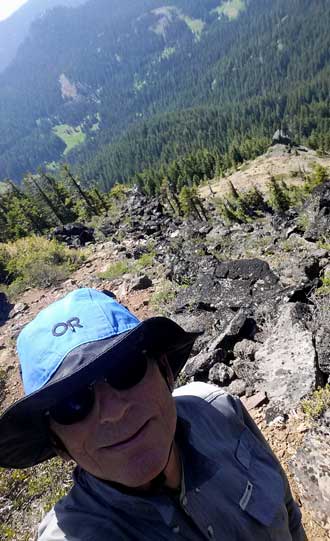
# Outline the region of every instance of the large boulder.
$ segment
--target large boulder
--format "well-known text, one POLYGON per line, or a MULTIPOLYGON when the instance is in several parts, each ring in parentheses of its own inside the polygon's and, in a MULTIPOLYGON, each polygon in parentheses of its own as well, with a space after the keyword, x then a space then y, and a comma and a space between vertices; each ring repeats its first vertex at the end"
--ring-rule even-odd
POLYGON ((256 258, 250 259, 231 260, 222 262, 217 266, 215 274, 217 278, 222 279, 243 280, 247 280, 251 286, 259 280, 261 280, 272 285, 277 283, 278 278, 271 270, 267 262, 256 258))
POLYGON ((250 313, 241 310, 234 315, 224 330, 215 336, 205 344, 203 342, 203 351, 197 355, 188 360, 184 368, 184 374, 188 377, 192 377, 196 380, 205 381, 209 380, 226 385, 234 376, 234 371, 231 367, 225 366, 229 364, 232 351, 236 343, 243 339, 254 335, 256 328, 255 322, 250 313))
POLYGON ((190 286, 182 288, 179 292, 173 306, 174 313, 172 317, 181 325, 188 330, 204 329, 204 334, 199 340, 199 352, 211 351, 217 349, 223 349, 226 355, 230 353, 237 342, 245 338, 252 338, 256 330, 256 315, 262 305, 270 313, 275 314, 282 297, 282 289, 277 276, 272 272, 267 262, 257 259, 220 262, 212 258, 205 257, 200 260, 209 266, 209 272, 200 272, 190 286))
POLYGON ((281 307, 277 322, 270 331, 269 336, 255 354, 255 359, 257 367, 256 379, 258 388, 266 391, 268 396, 272 403, 272 411, 270 415, 280 412, 288 412, 299 404, 300 400, 315 389, 319 381, 319 376, 316 366, 316 354, 312 332, 307 327, 305 322, 310 316, 309 307, 301 303, 289 303, 281 307))

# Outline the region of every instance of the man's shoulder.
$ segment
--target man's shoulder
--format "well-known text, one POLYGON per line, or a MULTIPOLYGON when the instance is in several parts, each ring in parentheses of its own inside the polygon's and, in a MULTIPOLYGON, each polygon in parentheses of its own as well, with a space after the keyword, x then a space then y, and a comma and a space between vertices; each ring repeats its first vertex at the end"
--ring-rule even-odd
POLYGON ((195 396, 201 398, 208 401, 212 400, 216 396, 225 395, 224 391, 220 388, 214 385, 202 382, 192 382, 176 388, 173 392, 173 397, 186 396, 195 396))
POLYGON ((193 382, 177 388, 173 392, 173 396, 178 404, 185 403, 192 404, 196 404, 197 408, 200 404, 211 405, 217 410, 227 417, 234 415, 242 419, 242 414, 241 403, 239 399, 227 393, 221 388, 214 385, 202 382, 193 382))

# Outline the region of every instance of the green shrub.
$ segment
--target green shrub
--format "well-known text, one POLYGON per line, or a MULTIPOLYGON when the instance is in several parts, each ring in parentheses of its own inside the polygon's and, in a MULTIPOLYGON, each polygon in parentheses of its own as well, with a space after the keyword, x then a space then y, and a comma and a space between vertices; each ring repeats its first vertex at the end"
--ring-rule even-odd
POLYGON ((128 260, 120 260, 111 264, 105 272, 99 273, 99 277, 103 279, 113 279, 118 278, 125 274, 125 273, 129 272, 130 268, 128 260))
POLYGON ((328 275, 324 275, 321 280, 322 284, 316 291, 317 296, 322 296, 329 295, 330 293, 330 276, 328 275))
POLYGON ((309 175, 305 175, 304 183, 300 186, 290 187, 290 197, 291 205, 297 206, 305 204, 306 199, 312 192, 316 187, 326 181, 329 177, 329 173, 327 169, 319 164, 314 164, 312 171, 309 175))
POLYGON ((7 292, 11 298, 13 298, 28 287, 48 287, 66 278, 70 272, 74 271, 84 259, 83 255, 77 250, 72 250, 54 240, 48 240, 44 237, 33 236, 20 239, 13 242, 0 245, 0 266, 3 270, 2 278, 2 282, 7 285, 7 292))
POLYGON ((147 267, 151 267, 154 262, 155 256, 156 255, 154 251, 143 254, 139 257, 135 263, 134 266, 137 270, 141 270, 147 267))
POLYGON ((107 270, 97 275, 102 279, 107 279, 109 280, 118 278, 129 272, 133 273, 137 272, 138 273, 144 269, 153 265, 155 256, 155 251, 151 251, 143 254, 135 261, 130 260, 126 259, 122 259, 111 263, 107 270))
POLYGON ((291 205, 289 188, 283 180, 279 181, 273 176, 272 176, 268 185, 268 203, 275 211, 280 212, 285 212, 289 209, 291 205))
POLYGON ((315 164, 315 165, 312 172, 309 176, 309 182, 311 189, 313 189, 324 182, 329 179, 329 173, 327 169, 319 164, 315 164))
POLYGON ((249 222, 258 217, 260 217, 266 212, 270 210, 265 200, 263 195, 258 188, 254 187, 247 191, 239 193, 230 181, 229 185, 230 189, 230 194, 225 198, 216 202, 218 211, 224 220, 228 223, 234 222, 243 223, 249 222))
POLYGON ((330 408, 330 386, 328 383, 324 388, 320 388, 314 391, 310 398, 303 401, 302 404, 302 408, 305 414, 313 419, 318 419, 326 410, 330 408))
POLYGON ((15 530, 9 526, 5 524, 0 524, 0 538, 4 541, 9 541, 14 539, 15 537, 15 530))
POLYGON ((204 207, 201 199, 199 196, 197 186, 189 187, 185 185, 181 188, 178 198, 180 207, 180 209, 185 217, 192 216, 196 218, 201 220, 206 219, 206 215, 204 207))
POLYGON ((303 232, 307 231, 310 226, 310 219, 307 213, 305 212, 301 212, 298 217, 296 221, 297 225, 302 232, 303 232))
POLYGON ((50 510, 57 501, 68 492, 72 484, 72 475, 73 463, 64 463, 60 458, 55 458, 51 460, 34 467, 22 470, 4 469, 0 467, 0 496, 6 504, 9 503, 9 509, 2 514, 0 528, 0 537, 1 541, 17 540, 26 541, 32 540, 30 528, 27 534, 26 529, 28 523, 35 525, 35 511, 39 508, 46 512, 50 510))

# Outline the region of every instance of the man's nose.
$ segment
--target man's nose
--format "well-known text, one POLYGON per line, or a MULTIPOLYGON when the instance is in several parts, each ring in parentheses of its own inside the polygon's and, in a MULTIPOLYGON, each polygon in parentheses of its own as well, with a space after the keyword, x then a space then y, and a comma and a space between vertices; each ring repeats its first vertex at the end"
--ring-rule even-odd
POLYGON ((115 422, 120 420, 126 413, 130 406, 128 401, 125 397, 125 393, 122 391, 118 391, 105 382, 97 382, 95 385, 95 406, 98 416, 100 422, 115 422))

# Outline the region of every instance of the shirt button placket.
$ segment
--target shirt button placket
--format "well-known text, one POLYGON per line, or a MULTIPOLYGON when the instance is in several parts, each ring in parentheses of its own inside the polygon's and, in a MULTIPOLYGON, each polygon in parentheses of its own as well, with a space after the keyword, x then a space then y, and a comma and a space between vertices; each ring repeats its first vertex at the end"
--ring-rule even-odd
POLYGON ((212 525, 209 525, 207 529, 208 535, 209 538, 211 539, 215 539, 214 531, 212 525))

